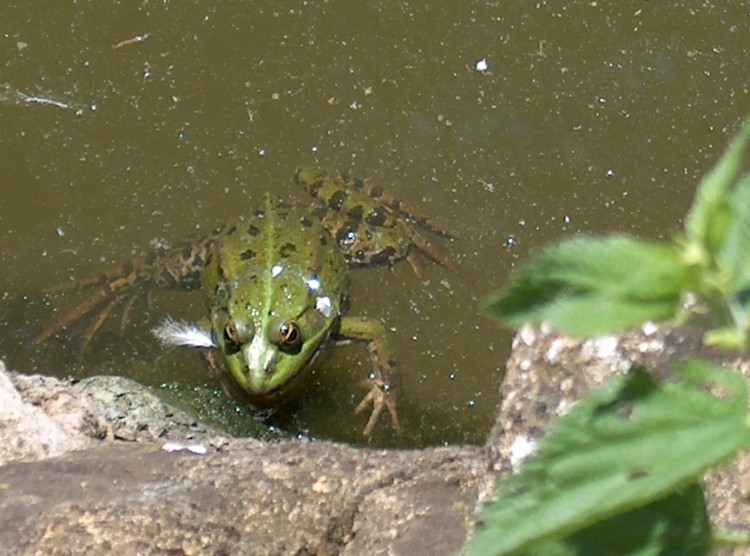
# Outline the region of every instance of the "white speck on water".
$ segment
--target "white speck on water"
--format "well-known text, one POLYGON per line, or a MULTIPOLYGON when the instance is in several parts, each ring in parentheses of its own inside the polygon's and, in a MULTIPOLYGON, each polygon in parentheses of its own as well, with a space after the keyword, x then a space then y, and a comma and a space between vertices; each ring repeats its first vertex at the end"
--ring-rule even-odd
POLYGON ((488 61, 486 57, 476 61, 475 64, 475 70, 481 73, 488 71, 489 67, 488 61))

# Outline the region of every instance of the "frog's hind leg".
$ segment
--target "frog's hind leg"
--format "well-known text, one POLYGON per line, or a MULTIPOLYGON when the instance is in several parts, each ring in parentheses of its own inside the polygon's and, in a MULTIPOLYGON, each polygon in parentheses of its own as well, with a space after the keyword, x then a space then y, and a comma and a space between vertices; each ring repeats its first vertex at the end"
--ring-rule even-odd
MULTIPOLYGON (((127 325, 130 321, 130 317, 134 306, 136 302, 141 296, 141 294, 137 293, 131 296, 124 305, 120 323, 120 333, 124 334, 127 325)), ((147 295, 149 309, 151 307, 150 292, 148 296, 147 295)))
MULTIPOLYGON (((35 347, 40 345, 69 325, 73 324, 103 305, 82 339, 83 348, 90 342, 114 309, 125 297, 125 292, 137 279, 134 274, 126 277, 113 271, 111 277, 106 274, 69 283, 47 289, 44 293, 53 294, 75 291, 98 284, 105 283, 86 299, 62 315, 38 334, 31 342, 31 346, 35 347)), ((127 322, 132 305, 135 300, 128 300, 123 317, 123 322, 127 322)), ((137 298, 138 294, 132 296, 137 298)))
POLYGON ((450 270, 459 274, 461 273, 461 269, 448 250, 443 246, 433 241, 428 237, 421 233, 415 226, 405 222, 400 223, 413 244, 406 257, 407 261, 411 266, 417 276, 422 280, 424 275, 423 267, 419 258, 419 253, 450 270))
POLYGON ((364 180, 346 175, 342 175, 345 182, 350 185, 353 189, 362 191, 385 206, 428 231, 436 234, 440 236, 453 239, 457 237, 456 233, 436 220, 429 217, 411 205, 401 201, 389 192, 364 180))
POLYGON ((108 301, 100 311, 94 320, 82 336, 80 350, 82 353, 91 342, 93 338, 110 315, 115 306, 122 300, 119 296, 108 301))

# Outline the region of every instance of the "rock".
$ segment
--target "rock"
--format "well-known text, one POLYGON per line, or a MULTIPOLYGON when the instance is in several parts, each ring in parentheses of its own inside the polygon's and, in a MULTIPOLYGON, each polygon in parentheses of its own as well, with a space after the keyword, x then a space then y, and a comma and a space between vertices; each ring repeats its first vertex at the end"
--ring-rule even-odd
POLYGON ((31 377, 6 373, 5 364, 0 360, 0 465, 15 460, 36 460, 50 457, 92 445, 96 439, 106 437, 108 432, 106 424, 100 420, 82 397, 65 388, 55 379, 44 377, 31 377))
POLYGON ((103 420, 107 422, 115 439, 128 441, 185 440, 194 440, 219 435, 217 431, 199 422, 191 415, 166 403, 149 389, 132 380, 123 377, 107 376, 95 376, 71 384, 72 390, 83 395, 91 406, 95 408, 103 420))
MULTIPOLYGON (((327 442, 285 441, 271 444, 253 439, 224 439, 125 379, 103 379, 69 385, 50 378, 0 374, 0 445, 29 444, 13 456, 18 460, 48 458, 41 461, 17 461, 0 466, 0 541, 8 554, 69 554, 74 553, 175 554, 457 554, 461 550, 481 502, 489 497, 499 479, 529 454, 537 438, 583 394, 641 363, 656 373, 664 373, 670 362, 690 354, 730 364, 748 376, 749 362, 703 348, 699 334, 689 330, 664 329, 650 325, 640 332, 580 341, 543 328, 523 327, 515 338, 497 421, 484 448, 459 446, 412 451, 359 449, 327 442)), ((750 492, 750 462, 744 456, 708 479, 712 519, 723 527, 748 527, 750 516, 745 500, 750 492)))
MULTIPOLYGON (((365 450, 324 442, 291 441, 271 443, 250 439, 226 439, 155 397, 149 390, 127 379, 99 377, 71 384, 53 378, 6 373, 3 367, 0 377, 5 379, 5 393, 16 405, 0 404, 0 424, 9 420, 8 409, 16 406, 31 414, 30 420, 48 421, 62 436, 54 451, 15 452, 0 469, 0 546, 9 547, 7 554, 61 554, 84 553, 153 554, 317 553, 324 554, 419 554, 428 547, 431 554, 455 554, 460 551, 473 518, 479 481, 485 466, 480 447, 456 447, 416 451, 365 450)), ((0 444, 17 437, 24 429, 0 429, 0 444)))
POLYGON ((14 554, 340 554, 458 554, 473 516, 478 477, 483 473, 479 448, 446 448, 417 451, 381 451, 358 449, 329 443, 288 441, 274 444, 248 439, 236 439, 205 446, 207 453, 199 456, 189 451, 167 452, 156 445, 111 443, 36 463, 12 463, 0 468, 0 482, 8 496, 0 497, 0 545, 14 548, 14 554))
MULTIPOLYGON (((488 438, 487 444, 491 474, 481 487, 480 500, 486 500, 490 495, 497 479, 519 464, 538 438, 558 416, 564 415, 575 402, 591 390, 605 384, 611 376, 625 373, 639 364, 659 377, 666 376, 670 364, 687 358, 696 357, 732 368, 747 378, 750 374, 750 359, 703 346, 700 331, 683 328, 672 328, 646 323, 641 330, 593 339, 578 339, 554 332, 547 327, 524 326, 516 335, 502 391, 502 405, 495 425, 488 438)), ((750 453, 740 455, 727 466, 710 474, 705 481, 710 515, 713 523, 720 528, 747 530, 750 526, 750 507, 746 502, 750 494, 750 453)), ((745 554, 744 549, 733 552, 727 550, 719 554, 745 554)))

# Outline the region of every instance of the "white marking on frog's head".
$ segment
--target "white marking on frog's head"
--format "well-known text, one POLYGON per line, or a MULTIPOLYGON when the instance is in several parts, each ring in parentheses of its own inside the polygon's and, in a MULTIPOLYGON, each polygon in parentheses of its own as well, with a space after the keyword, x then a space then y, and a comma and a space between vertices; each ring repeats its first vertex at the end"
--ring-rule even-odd
POLYGON ((253 391, 262 392, 266 381, 266 375, 272 367, 277 350, 267 340, 263 334, 256 334, 248 346, 243 347, 243 354, 248 373, 247 377, 253 391))
POLYGON ((197 348, 213 348, 217 347, 214 342, 210 333, 191 323, 184 321, 178 321, 171 318, 167 317, 151 331, 163 346, 168 347, 181 346, 197 348))
POLYGON ((310 291, 316 291, 321 287, 321 283, 319 278, 317 276, 313 276, 306 281, 307 286, 310 291))
POLYGON ((331 317, 332 311, 332 303, 330 297, 326 296, 316 298, 316 308, 321 314, 327 318, 331 317))

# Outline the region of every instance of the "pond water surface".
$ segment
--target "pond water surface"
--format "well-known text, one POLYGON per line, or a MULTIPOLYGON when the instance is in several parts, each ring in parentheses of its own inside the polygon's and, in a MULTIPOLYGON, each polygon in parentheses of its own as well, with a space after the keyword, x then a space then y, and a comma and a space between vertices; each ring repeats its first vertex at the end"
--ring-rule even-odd
MULTIPOLYGON (((150 244, 196 235, 253 209, 266 191, 304 198, 291 181, 296 166, 311 163, 368 178, 459 232, 450 246, 466 276, 432 266, 422 284, 406 264, 355 272, 352 313, 374 316, 386 322, 402 375, 401 416, 405 431, 399 439, 381 425, 371 444, 415 446, 482 441, 492 422, 511 336, 480 313, 481 299, 500 286, 530 250, 577 233, 629 232, 643 237, 666 238, 680 226, 700 175, 712 164, 748 112, 750 11, 746 2, 456 2, 237 1, 165 2, 3 2, 0 53, 0 228, 3 233, 0 273, 0 354, 11 369, 79 377, 105 373, 132 377, 203 406, 206 414, 244 433, 254 420, 237 406, 228 404, 195 354, 161 350, 148 332, 165 314, 196 320, 206 313, 199 293, 156 293, 150 306, 137 306, 123 336, 116 321, 107 325, 82 355, 79 348, 80 329, 70 329, 36 349, 28 341, 61 311, 84 298, 80 295, 45 298, 42 288, 94 273, 147 251, 150 244)), ((272 421, 293 433, 358 442, 366 417, 351 415, 370 367, 363 347, 351 346, 329 357, 306 397, 272 421)))

